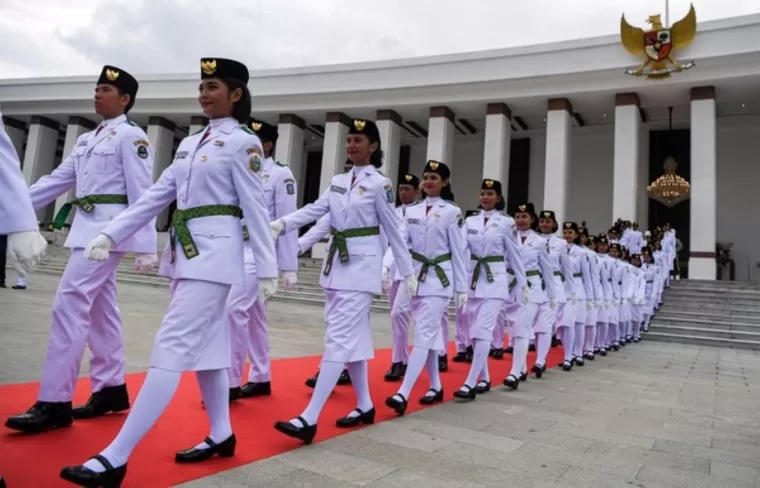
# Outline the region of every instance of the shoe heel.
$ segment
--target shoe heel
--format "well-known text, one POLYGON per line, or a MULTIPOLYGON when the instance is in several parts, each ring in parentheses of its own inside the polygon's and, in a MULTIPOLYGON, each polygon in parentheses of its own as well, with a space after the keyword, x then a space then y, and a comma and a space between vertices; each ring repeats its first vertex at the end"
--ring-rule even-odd
POLYGON ((228 444, 220 447, 218 451, 218 456, 225 458, 233 457, 235 453, 236 446, 236 442, 231 442, 228 444))
POLYGON ((374 424, 376 411, 373 408, 373 410, 365 414, 361 419, 364 424, 370 425, 374 424))

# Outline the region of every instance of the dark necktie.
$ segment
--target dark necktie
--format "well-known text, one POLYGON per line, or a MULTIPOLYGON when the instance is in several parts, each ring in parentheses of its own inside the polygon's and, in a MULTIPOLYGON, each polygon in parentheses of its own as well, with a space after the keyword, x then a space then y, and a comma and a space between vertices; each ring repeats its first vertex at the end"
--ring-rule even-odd
POLYGON ((208 138, 210 134, 210 127, 204 134, 198 145, 199 148, 208 138))
POLYGON ((406 211, 406 210, 405 206, 402 206, 402 216, 405 217, 406 211))
POLYGON ((355 182, 356 178, 356 174, 354 173, 352 173, 351 186, 353 186, 355 182))
POLYGON ((489 217, 485 216, 484 219, 484 229, 485 227, 486 226, 489 219, 489 217))
POLYGON ((427 205, 426 208, 426 215, 428 214, 432 207, 431 205, 427 205))
POLYGON ((96 132, 96 136, 102 131, 105 126, 105 124, 101 124, 98 128, 96 132))
POLYGON ((527 238, 527 236, 521 236, 521 242, 524 243, 527 238))

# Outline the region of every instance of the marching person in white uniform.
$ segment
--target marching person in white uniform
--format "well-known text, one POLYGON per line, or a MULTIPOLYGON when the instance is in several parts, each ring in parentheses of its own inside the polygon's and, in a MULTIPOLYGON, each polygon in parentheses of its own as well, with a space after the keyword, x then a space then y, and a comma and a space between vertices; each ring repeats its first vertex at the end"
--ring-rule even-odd
MULTIPOLYGON (((246 255, 246 272, 250 278, 244 288, 233 287, 228 298, 230 305, 228 315, 231 327, 232 365, 230 369, 230 399, 263 396, 271 394, 271 366, 266 301, 258 300, 255 285, 256 266, 251 262, 253 258, 249 251, 246 255), (247 384, 241 385, 241 377, 245 361, 246 351, 251 361, 247 384)), ((271 221, 289 214, 297 210, 297 189, 295 179, 290 169, 272 158, 278 137, 278 128, 265 122, 252 119, 249 126, 259 138, 263 146, 264 156, 261 172, 265 199, 271 221)), ((276 242, 277 264, 282 276, 282 287, 286 290, 292 289, 297 284, 298 254, 298 232, 289 232, 279 237, 276 242)), ((244 240, 249 238, 248 228, 244 228, 244 240)))
MULTIPOLYGON (((501 182, 491 179, 484 179, 481 184, 480 205, 480 214, 466 218, 463 230, 467 244, 465 250, 471 262, 470 288, 466 308, 474 352, 473 359, 469 374, 461 388, 453 393, 456 398, 474 400, 478 393, 484 393, 491 390, 491 379, 487 362, 494 328, 504 307, 504 301, 508 298, 510 288, 517 286, 520 290, 527 289, 527 281, 522 261, 520 257, 520 245, 517 240, 517 230, 513 219, 501 213, 505 206, 501 182), (508 273, 506 269, 512 269, 514 276, 508 273)), ((528 298, 529 291, 523 295, 528 298)))
POLYGON ((389 179, 379 173, 378 169, 382 164, 382 152, 379 132, 375 123, 364 119, 353 119, 347 139, 347 154, 356 163, 351 172, 334 176, 329 187, 318 200, 279 220, 270 223, 273 237, 297 229, 329 213, 332 228, 328 254, 324 259, 320 283, 326 293, 325 316, 325 349, 314 392, 306 409, 298 416, 288 421, 277 421, 274 428, 309 445, 316 435, 318 418, 344 367, 348 369, 357 397, 357 408, 335 423, 340 427, 350 427, 363 423, 374 423, 375 411, 369 391, 367 360, 374 357, 371 332, 370 313, 373 295, 381 293, 381 277, 384 248, 381 228, 384 233, 396 258, 396 263, 406 283, 405 287, 410 295, 416 294, 417 281, 413 274, 411 259, 399 228, 399 223, 393 207, 395 200, 393 189, 389 179))
POLYGON ((264 201, 261 175, 263 151, 259 138, 246 126, 251 110, 247 68, 239 62, 220 58, 202 58, 199 103, 210 122, 203 132, 185 138, 179 145, 174 161, 141 199, 109 224, 87 247, 84 254, 90 260, 107 261, 111 250, 127 239, 176 199, 177 207, 172 219, 171 239, 163 253, 160 273, 172 279, 172 298, 165 317, 157 333, 150 368, 133 407, 120 432, 109 446, 83 465, 63 468, 61 478, 81 486, 119 486, 126 473, 128 459, 136 446, 165 410, 177 389, 182 371, 195 371, 210 425, 210 435, 197 446, 174 455, 177 463, 201 462, 215 455, 226 457, 234 456, 236 441, 230 424, 228 369, 230 365, 229 330, 224 311, 231 286, 245 284, 244 246, 251 245, 256 262, 259 290, 264 299, 276 291, 278 273, 273 242, 269 233, 268 214, 264 201), (243 216, 250 229, 250 241, 244 244, 240 220, 243 216))
POLYGON ((612 284, 612 274, 614 262, 608 255, 609 247, 609 241, 606 235, 600 234, 597 239, 597 249, 600 265, 600 274, 603 292, 603 301, 599 311, 597 337, 596 343, 595 352, 602 356, 607 356, 607 350, 611 344, 610 339, 610 323, 617 320, 614 316, 613 302, 614 294, 612 284))
MULTIPOLYGON (((47 240, 40 234, 37 220, 20 167, 20 162, 12 143, 2 124, 2 115, 0 111, 0 190, 0 234, 8 235, 8 247, 7 252, 15 263, 26 271, 32 271, 44 254, 47 246, 47 240)), ((0 487, 5 487, 5 481, 0 476, 0 487)))
MULTIPOLYGON (((403 290, 403 278, 396 269, 392 253, 386 253, 384 258, 382 274, 383 284, 383 291, 388 293, 388 297, 391 314, 392 338, 392 364, 384 377, 385 381, 399 381, 405 375, 409 358, 408 334, 411 311, 411 299, 403 290)), ((408 208, 419 203, 419 177, 407 173, 400 178, 397 188, 400 204, 396 208, 396 213, 401 222, 406 218, 406 213, 408 208)))
POLYGON ((55 219, 54 228, 61 229, 73 208, 77 209, 65 246, 72 250, 53 302, 51 329, 37 401, 26 413, 8 418, 6 427, 28 433, 37 433, 69 426, 76 419, 92 418, 128 409, 130 404, 125 381, 121 318, 116 297, 116 269, 127 251, 136 253, 135 270, 145 272, 155 267, 157 238, 154 220, 147 221, 134 235, 120 243, 105 262, 86 261, 83 252, 85 247, 108 223, 140 198, 153 182, 153 151, 143 130, 127 118, 138 91, 138 82, 127 72, 113 66, 104 66, 96 85, 94 99, 95 111, 104 118, 96 130, 79 135, 73 150, 52 173, 41 178, 28 189, 34 208, 43 208, 71 188, 76 187, 76 198, 63 206, 55 219), (72 409, 72 399, 86 345, 91 349, 90 375, 93 394, 85 405, 72 409))
MULTIPOLYGON (((550 347, 553 324, 552 313, 557 309, 555 284, 552 267, 549 258, 550 243, 534 231, 538 225, 538 217, 532 202, 517 205, 514 215, 520 241, 520 256, 525 270, 530 294, 527 287, 523 291, 523 299, 509 333, 510 337, 514 337, 512 369, 502 384, 516 391, 519 381, 527 379, 527 356, 530 338, 535 335, 538 348, 540 348, 538 355, 545 358, 550 347)), ((545 371, 546 365, 540 363, 541 375, 545 371)))
MULTIPOLYGON (((451 202, 450 169, 442 162, 429 160, 423 171, 422 186, 425 198, 421 203, 407 209, 403 230, 405 240, 414 263, 414 269, 420 283, 416 295, 412 294, 411 305, 415 326, 413 346, 404 380, 396 393, 386 399, 386 405, 402 416, 407 409, 409 395, 424 367, 427 371, 430 382, 429 390, 419 401, 424 405, 442 402, 444 394, 440 380, 438 353, 444 348, 441 318, 447 311, 451 298, 455 295, 456 307, 464 307, 467 301, 466 268, 461 230, 464 220, 460 208, 451 202)), ((398 250, 390 249, 394 256, 398 259, 398 250)))
POLYGON ((568 246, 567 251, 571 266, 574 291, 573 310, 572 314, 574 325, 572 331, 566 333, 563 343, 567 357, 567 349, 571 351, 572 357, 568 363, 567 358, 563 364, 563 369, 569 371, 575 363, 583 367, 582 349, 585 338, 586 315, 591 306, 589 297, 593 295, 589 262, 587 253, 579 244, 579 228, 576 222, 569 221, 563 223, 563 236, 568 246), (572 341, 569 341, 568 335, 573 335, 572 341))

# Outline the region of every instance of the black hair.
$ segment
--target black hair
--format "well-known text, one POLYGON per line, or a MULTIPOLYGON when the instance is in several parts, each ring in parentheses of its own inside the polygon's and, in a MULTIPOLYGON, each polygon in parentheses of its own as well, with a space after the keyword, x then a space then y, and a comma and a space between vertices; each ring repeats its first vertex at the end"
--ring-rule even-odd
POLYGON ((240 100, 234 104, 232 116, 242 125, 247 125, 252 111, 252 105, 251 96, 246 84, 240 80, 233 78, 229 78, 225 77, 220 79, 228 88, 231 93, 236 89, 241 89, 242 93, 240 100))
POLYGON ((370 155, 370 162, 376 169, 382 167, 383 161, 384 152, 380 148, 380 141, 375 141, 378 145, 378 149, 370 155))
POLYGON ((131 110, 134 105, 135 101, 135 97, 117 88, 117 90, 120 96, 129 96, 129 101, 124 110, 124 114, 126 115, 131 110))

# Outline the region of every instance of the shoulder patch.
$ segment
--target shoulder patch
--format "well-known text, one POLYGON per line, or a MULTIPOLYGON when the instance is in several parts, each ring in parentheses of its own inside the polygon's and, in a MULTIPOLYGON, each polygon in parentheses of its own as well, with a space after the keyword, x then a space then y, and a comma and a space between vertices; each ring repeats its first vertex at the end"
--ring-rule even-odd
POLYGON ((248 125, 239 125, 238 127, 245 132, 251 135, 256 135, 251 129, 246 126, 248 125))
POLYGON ((137 154, 139 158, 143 159, 147 159, 149 155, 149 153, 146 145, 145 145, 139 144, 141 145, 137 145, 137 154))
POLYGON ((249 162, 249 168, 255 173, 256 173, 260 172, 261 168, 261 159, 259 155, 258 154, 254 154, 250 157, 249 162))
POLYGON ((457 214, 457 224, 459 228, 462 228, 464 224, 464 219, 461 213, 457 214))
POLYGON ((289 195, 294 195, 295 193, 295 180, 292 178, 287 178, 282 181, 285 183, 286 193, 289 195))
POLYGON ((384 187, 384 188, 386 195, 386 199, 389 204, 393 204, 395 202, 395 198, 392 185, 388 184, 387 183, 384 187))

